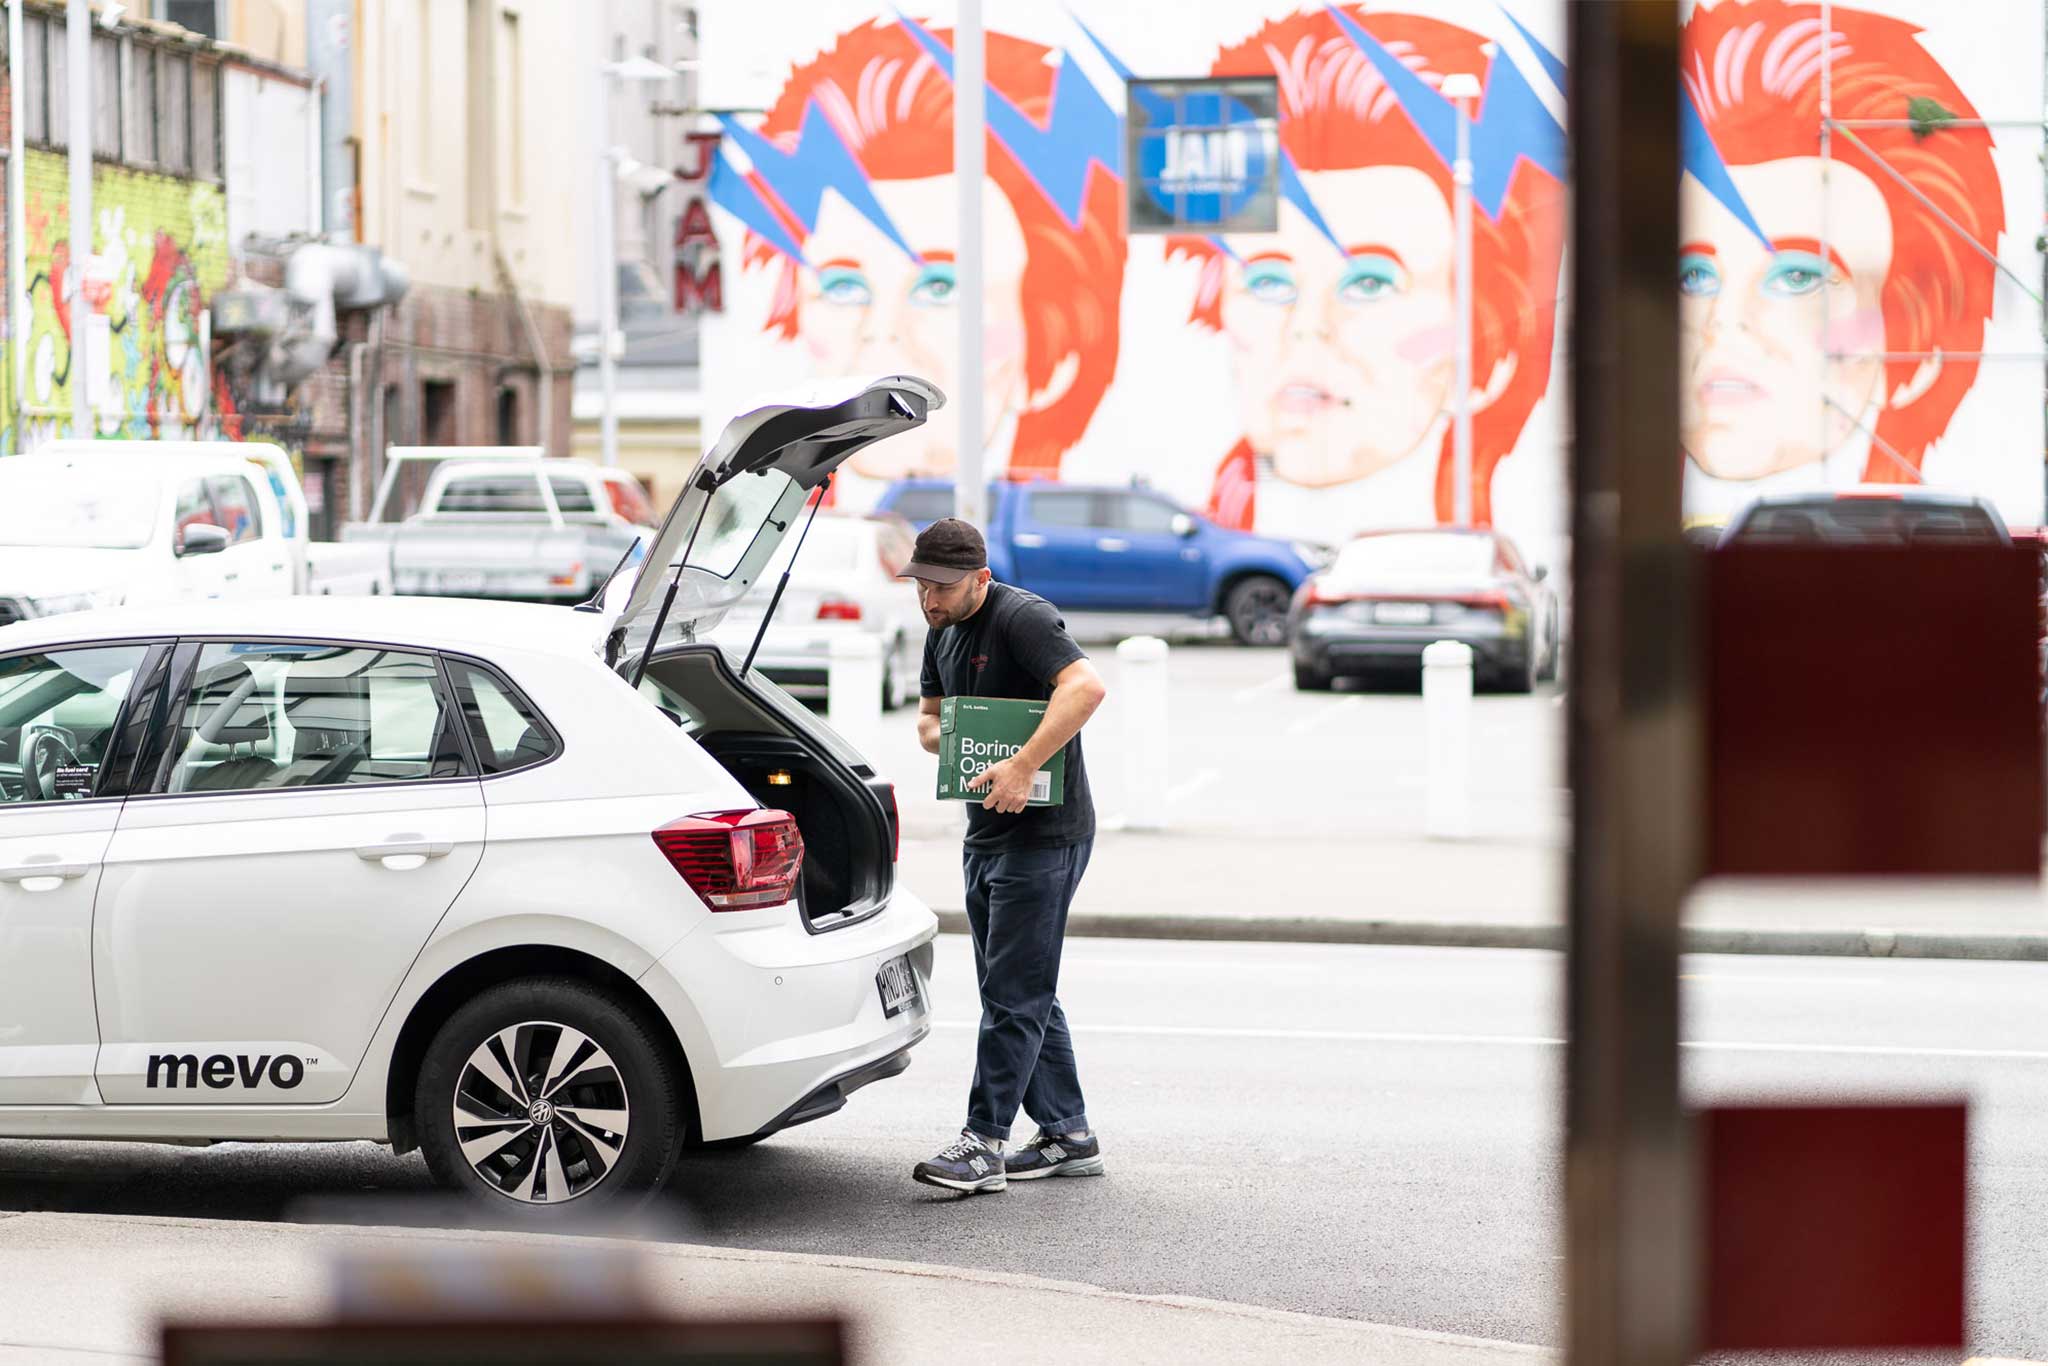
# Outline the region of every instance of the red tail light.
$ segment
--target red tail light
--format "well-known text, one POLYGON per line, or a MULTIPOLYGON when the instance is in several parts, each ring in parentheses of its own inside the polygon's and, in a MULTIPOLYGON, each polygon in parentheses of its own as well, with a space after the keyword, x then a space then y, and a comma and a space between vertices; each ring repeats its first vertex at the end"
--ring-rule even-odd
POLYGON ((1469 608, 1490 609, 1505 613, 1513 604, 1505 593, 1491 592, 1482 594, 1461 596, 1456 599, 1460 604, 1469 608))
POLYGON ((769 809, 714 812, 678 819, 653 832, 654 841, 673 866, 712 911, 742 910, 785 903, 794 896, 803 857, 803 841, 794 818, 786 812, 769 809))
POLYGON ((827 598, 820 602, 816 615, 817 620, 857 621, 862 620, 862 610, 860 604, 852 601, 827 598))

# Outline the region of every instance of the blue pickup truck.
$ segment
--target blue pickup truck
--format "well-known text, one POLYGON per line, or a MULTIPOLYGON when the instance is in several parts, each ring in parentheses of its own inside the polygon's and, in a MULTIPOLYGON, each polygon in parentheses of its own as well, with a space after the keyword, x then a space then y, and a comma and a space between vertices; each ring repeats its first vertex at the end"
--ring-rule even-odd
MULTIPOLYGON (((1041 481, 989 485, 987 537, 991 570, 997 579, 1034 591, 1074 618, 1091 614, 1209 620, 1222 616, 1239 644, 1283 645, 1290 599, 1297 586, 1330 558, 1326 548, 1224 529, 1146 486, 1093 486, 1041 481)), ((953 512, 952 482, 923 479, 898 481, 885 491, 875 510, 900 515, 919 529, 953 512)))

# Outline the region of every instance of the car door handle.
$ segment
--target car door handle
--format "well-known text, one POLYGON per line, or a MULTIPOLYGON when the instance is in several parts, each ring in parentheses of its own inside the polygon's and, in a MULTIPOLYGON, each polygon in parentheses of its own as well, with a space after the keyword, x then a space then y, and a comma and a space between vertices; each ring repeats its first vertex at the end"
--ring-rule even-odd
POLYGON ((453 850, 453 842, 428 841, 416 836, 403 836, 385 842, 357 847, 356 854, 366 862, 377 862, 394 871, 407 871, 420 867, 428 860, 445 856, 453 850))
POLYGON ((1120 538, 1099 538, 1096 543, 1096 548, 1101 551, 1117 553, 1129 550, 1129 542, 1120 538))
POLYGON ((53 858, 33 859, 24 864, 0 868, 0 881, 20 884, 25 891, 53 891, 65 881, 81 877, 93 866, 89 864, 65 864, 57 862, 53 858))
POLYGON ((1019 533, 1013 539, 1015 545, 1022 548, 1042 548, 1048 543, 1045 536, 1032 533, 1019 533))

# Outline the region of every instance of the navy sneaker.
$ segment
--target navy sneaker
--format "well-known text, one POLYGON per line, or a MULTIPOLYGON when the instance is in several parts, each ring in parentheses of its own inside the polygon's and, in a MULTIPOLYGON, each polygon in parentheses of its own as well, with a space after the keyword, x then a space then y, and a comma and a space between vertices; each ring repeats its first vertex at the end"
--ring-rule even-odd
POLYGON ((913 1178, 922 1183, 971 1194, 1004 1190, 1008 1184, 1005 1157, 978 1134, 963 1129, 959 1138, 931 1159, 917 1164, 913 1171, 913 1178))
POLYGON ((1007 1177, 1024 1180, 1053 1176, 1086 1176, 1104 1174, 1104 1164, 1098 1139, 1091 1130, 1083 1139, 1040 1132, 1006 1160, 1007 1177))

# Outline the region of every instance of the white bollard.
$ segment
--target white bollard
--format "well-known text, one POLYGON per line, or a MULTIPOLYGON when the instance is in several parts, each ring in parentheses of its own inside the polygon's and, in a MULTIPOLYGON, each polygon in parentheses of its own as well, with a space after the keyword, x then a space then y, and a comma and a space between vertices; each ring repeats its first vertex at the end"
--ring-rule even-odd
POLYGON ((879 751, 881 726, 882 644, 878 636, 862 631, 837 632, 831 640, 828 679, 827 713, 829 724, 861 754, 871 759, 879 751))
POLYGON ((1459 838, 1470 834, 1470 745, 1473 687, 1472 649, 1466 644, 1440 640, 1427 646, 1423 653, 1423 701, 1425 712, 1426 783, 1424 821, 1425 835, 1432 838, 1459 838))
POLYGON ((1168 645, 1162 638, 1139 635, 1122 641, 1117 647, 1119 670, 1117 713, 1120 719, 1119 736, 1125 751, 1124 829, 1161 832, 1168 824, 1169 735, 1168 730, 1168 645))

